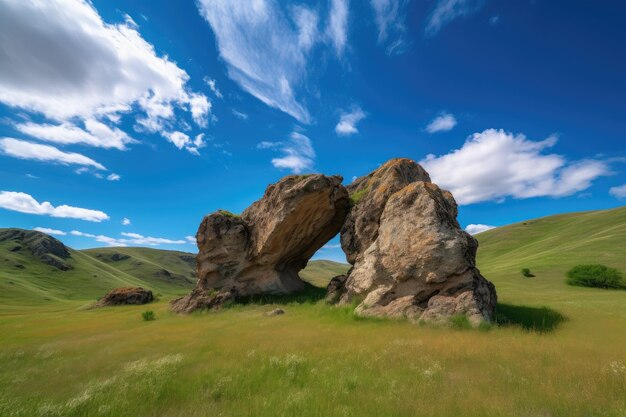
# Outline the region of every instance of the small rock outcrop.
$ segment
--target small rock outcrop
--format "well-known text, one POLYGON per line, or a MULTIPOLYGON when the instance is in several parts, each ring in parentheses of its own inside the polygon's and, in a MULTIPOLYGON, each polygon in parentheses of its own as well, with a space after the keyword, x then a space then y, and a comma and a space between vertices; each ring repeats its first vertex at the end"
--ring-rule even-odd
POLYGON ((353 266, 346 278, 334 278, 329 285, 327 300, 331 302, 338 299, 340 304, 349 303, 356 299, 360 301, 356 309, 357 314, 364 316, 406 317, 415 320, 442 322, 455 315, 466 315, 473 324, 493 320, 496 298, 495 287, 481 275, 475 264, 477 241, 461 229, 457 221, 457 205, 452 195, 431 182, 423 168, 411 160, 396 159, 388 162, 372 173, 355 181, 348 188, 353 204, 341 232, 341 243, 348 260, 353 266))
POLYGON ((198 284, 191 294, 172 301, 173 310, 179 312, 189 312, 199 308, 210 308, 220 304, 215 297, 245 297, 261 294, 288 294, 305 288, 306 284, 300 279, 298 272, 304 268, 315 252, 340 231, 350 205, 347 191, 342 185, 340 176, 309 175, 291 175, 267 187, 264 196, 244 211, 240 216, 221 210, 207 216, 202 221, 196 235, 199 251, 197 258, 198 284))
POLYGON ((17 253, 25 247, 31 252, 31 254, 43 262, 65 272, 73 267, 68 261, 71 257, 69 249, 61 242, 55 238, 44 233, 32 230, 27 230, 15 228, 9 228, 7 229, 0 229, 0 242, 9 241, 15 242, 15 246, 10 250, 17 253))
POLYGON ((119 288, 113 290, 100 299, 95 305, 95 307, 100 307, 120 305, 137 305, 146 304, 152 302, 154 299, 152 291, 139 287, 125 287, 119 288))

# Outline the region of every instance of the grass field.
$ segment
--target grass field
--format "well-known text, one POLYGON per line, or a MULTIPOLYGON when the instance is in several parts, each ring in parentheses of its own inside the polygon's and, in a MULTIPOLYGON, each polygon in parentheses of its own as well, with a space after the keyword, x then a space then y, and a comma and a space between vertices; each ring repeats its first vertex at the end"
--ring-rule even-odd
MULTIPOLYGON (((57 301, 42 302, 36 295, 32 303, 2 304, 0 311, 0 416, 439 416, 626 416, 626 292, 566 286, 564 272, 578 263, 602 263, 626 272, 626 207, 614 210, 557 216, 504 227, 480 234, 479 268, 498 287, 500 324, 488 330, 468 330, 411 325, 407 322, 355 319, 349 309, 330 308, 318 300, 323 291, 276 301, 287 314, 268 318, 262 314, 276 306, 251 303, 218 312, 181 316, 169 313, 167 301, 176 291, 165 287, 162 299, 153 305, 86 310, 81 307, 94 300, 59 296, 57 301), (156 312, 156 321, 143 322, 140 314, 148 308, 156 312), (524 278, 519 270, 530 267, 534 278, 524 278)), ((322 264, 309 279, 319 285, 342 269, 334 264, 327 273, 322 264)), ((6 289, 8 275, 0 275, 0 292, 6 289)))

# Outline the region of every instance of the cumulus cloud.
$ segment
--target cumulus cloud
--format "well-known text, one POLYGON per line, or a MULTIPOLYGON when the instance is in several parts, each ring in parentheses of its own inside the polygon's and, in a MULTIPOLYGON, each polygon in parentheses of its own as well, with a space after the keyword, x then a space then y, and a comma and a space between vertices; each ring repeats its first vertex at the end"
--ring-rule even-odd
POLYGON ((111 124, 119 123, 121 115, 135 110, 139 112, 138 123, 153 132, 161 130, 165 124, 175 121, 175 108, 188 112, 199 126, 204 126, 211 108, 210 103, 204 95, 191 91, 187 85, 189 75, 165 56, 158 56, 153 46, 142 38, 134 21, 128 16, 124 23, 110 24, 104 21, 90 2, 82 0, 52 0, 43 2, 34 0, 7 0, 0 3, 0 36, 2 40, 2 58, 0 62, 0 101, 10 106, 41 114, 56 124, 35 124, 27 123, 17 126, 18 130, 39 139, 61 143, 79 143, 106 148, 124 149, 133 140, 111 124))
POLYGON ((327 31, 327 33, 338 56, 342 55, 345 49, 347 41, 348 19, 348 0, 331 0, 331 7, 327 31))
POLYGON ((610 188, 609 193, 613 196, 619 199, 623 199, 626 198, 626 184, 623 184, 623 185, 610 188))
POLYGON ((556 144, 557 138, 553 136, 543 141, 531 141, 522 134, 517 135, 500 130, 489 129, 482 132, 471 135, 462 147, 442 156, 428 155, 421 163, 429 173, 434 182, 451 191, 459 204, 470 204, 485 201, 501 201, 507 197, 522 198, 540 197, 544 196, 559 197, 570 195, 590 187, 594 179, 611 173, 607 163, 600 160, 586 160, 569 162, 561 155, 543 153, 556 144))
POLYGON ((463 17, 472 14, 481 8, 484 4, 484 0, 439 0, 429 17, 425 31, 427 35, 432 36, 436 35, 443 27, 459 17, 463 17))
POLYGON ((0 208, 24 213, 40 215, 47 215, 53 217, 78 219, 95 222, 99 222, 110 219, 108 215, 101 211, 82 208, 65 205, 54 206, 49 202, 40 203, 30 195, 22 192, 0 191, 0 208))
POLYGON ((53 235, 61 235, 59 236, 67 235, 67 233, 60 230, 43 227, 36 227, 32 229, 46 234, 53 235))
POLYGON ((356 126, 359 121, 363 120, 366 116, 365 112, 361 108, 357 107, 350 112, 342 112, 340 115, 340 119, 335 128, 336 133, 341 136, 347 136, 358 133, 358 130, 356 126))
POLYGON ((400 54, 405 51, 407 43, 404 37, 406 30, 405 22, 406 14, 405 8, 410 0, 370 0, 370 4, 374 11, 376 24, 378 29, 378 43, 386 45, 386 50, 389 55, 400 54))
POLYGON ((123 226, 127 226, 131 224, 131 220, 127 218, 123 218, 122 222, 121 223, 123 226))
POLYGON ((177 131, 172 132, 165 132, 164 137, 173 144, 179 149, 184 149, 195 155, 199 155, 199 149, 206 146, 204 139, 204 134, 199 134, 192 140, 187 134, 177 131))
POLYGON ((272 149, 283 153, 282 157, 272 159, 272 163, 276 168, 283 169, 288 169, 295 173, 300 173, 306 170, 311 170, 314 164, 315 154, 311 141, 307 136, 293 131, 289 136, 289 140, 285 142, 272 142, 266 141, 260 142, 257 146, 258 149, 272 149))
POLYGON ((489 230, 493 229, 497 226, 493 226, 482 224, 469 224, 465 229, 466 232, 472 235, 473 235, 489 230))
POLYGON ((107 170, 104 166, 90 158, 78 153, 68 152, 64 152, 52 146, 39 144, 12 138, 0 138, 0 151, 5 155, 21 159, 32 160, 65 164, 88 166, 101 170, 107 170))
POLYGON ((456 118, 451 114, 447 113, 443 113, 434 119, 427 125, 425 130, 429 133, 433 133, 449 131, 455 127, 457 123, 456 118))

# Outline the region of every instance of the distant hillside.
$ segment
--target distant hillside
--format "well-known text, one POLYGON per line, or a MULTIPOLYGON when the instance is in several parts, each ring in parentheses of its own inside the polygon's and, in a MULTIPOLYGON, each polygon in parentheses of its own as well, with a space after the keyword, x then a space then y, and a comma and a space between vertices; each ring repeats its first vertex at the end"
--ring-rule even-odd
POLYGON ((517 273, 520 268, 527 267, 538 271, 547 270, 565 271, 574 265, 582 263, 601 263, 626 271, 626 207, 621 207, 616 209, 565 214, 536 219, 497 228, 477 235, 479 243, 478 258, 479 267, 487 268, 491 271, 512 271, 517 273))
MULTIPOLYGON (((81 250, 71 249, 55 238, 40 232, 12 228, 0 230, 0 305, 15 304, 36 304, 54 301, 73 300, 95 300, 114 288, 124 286, 142 286, 166 297, 185 294, 195 285, 195 254, 186 252, 132 247, 112 247, 81 250)), ((334 276, 345 272, 349 266, 329 261, 311 261, 301 276, 314 284, 323 286, 334 276)))

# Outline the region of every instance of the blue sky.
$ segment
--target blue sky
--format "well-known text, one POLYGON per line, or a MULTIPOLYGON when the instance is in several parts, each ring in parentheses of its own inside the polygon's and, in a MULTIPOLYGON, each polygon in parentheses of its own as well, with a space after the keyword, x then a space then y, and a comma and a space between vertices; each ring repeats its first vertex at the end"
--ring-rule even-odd
MULTIPOLYGON (((219 208, 239 212, 261 196, 266 185, 290 173, 318 172, 342 175, 346 184, 392 158, 407 157, 422 163, 439 185, 452 191, 460 205, 459 222, 473 232, 526 219, 564 212, 623 206, 626 195, 626 57, 624 52, 626 3, 620 2, 570 2, 470 0, 331 0, 292 2, 207 0, 170 2, 149 0, 46 1, 0 0, 0 227, 49 228, 68 245, 77 248, 124 244, 194 251, 193 237, 202 216, 219 208)), ((344 259, 335 239, 317 254, 317 258, 344 259)))

